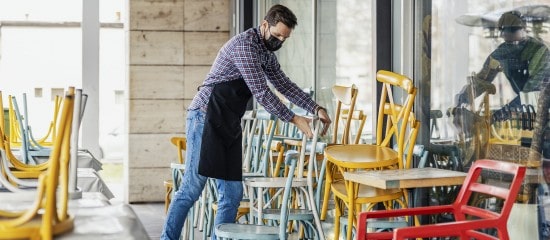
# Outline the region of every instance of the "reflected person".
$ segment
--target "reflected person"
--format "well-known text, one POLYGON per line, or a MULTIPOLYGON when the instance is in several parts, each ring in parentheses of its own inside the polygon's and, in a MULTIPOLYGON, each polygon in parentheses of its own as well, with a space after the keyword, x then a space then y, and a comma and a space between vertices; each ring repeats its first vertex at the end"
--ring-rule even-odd
POLYGON ((517 96, 508 103, 510 107, 517 107, 521 105, 519 94, 522 92, 526 93, 530 92, 539 91, 543 88, 543 84, 547 83, 550 75, 550 53, 546 44, 539 39, 527 36, 526 29, 526 24, 519 12, 514 11, 504 13, 499 19, 498 27, 501 32, 500 36, 503 38, 504 42, 497 47, 487 58, 481 70, 473 76, 473 86, 469 84, 463 88, 461 92, 456 96, 457 105, 466 104, 471 104, 470 101, 485 92, 493 95, 496 91, 495 86, 491 83, 499 72, 503 72, 517 96), (475 96, 471 96, 472 91, 471 87, 475 96))

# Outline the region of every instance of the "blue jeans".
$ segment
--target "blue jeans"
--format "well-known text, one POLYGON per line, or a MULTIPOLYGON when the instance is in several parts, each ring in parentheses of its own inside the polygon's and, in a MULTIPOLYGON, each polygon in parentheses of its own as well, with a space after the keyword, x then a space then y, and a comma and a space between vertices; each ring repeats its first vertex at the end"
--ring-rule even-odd
MULTIPOLYGON (((200 196, 206 183, 207 177, 198 174, 198 165, 200 157, 200 152, 202 140, 202 134, 204 126, 205 113, 199 110, 189 110, 187 116, 187 124, 186 126, 187 140, 185 164, 185 170, 180 188, 175 193, 170 204, 161 237, 164 240, 166 239, 175 240, 179 239, 185 221, 190 209, 200 196)), ((218 197, 218 210, 214 224, 215 226, 221 223, 233 223, 235 219, 240 201, 242 200, 243 190, 241 181, 226 181, 217 179, 218 197)), ((212 239, 216 239, 214 232, 212 230, 212 239)))

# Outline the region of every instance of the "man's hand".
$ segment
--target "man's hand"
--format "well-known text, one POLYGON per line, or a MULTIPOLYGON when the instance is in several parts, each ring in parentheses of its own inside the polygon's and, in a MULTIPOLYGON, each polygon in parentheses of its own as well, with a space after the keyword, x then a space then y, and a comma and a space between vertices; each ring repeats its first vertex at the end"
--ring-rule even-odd
POLYGON ((290 122, 292 123, 309 138, 313 138, 313 134, 310 125, 311 119, 304 117, 296 115, 294 115, 290 122))
POLYGON ((328 130, 331 123, 332 122, 325 108, 320 108, 317 113, 317 114, 319 117, 319 118, 323 124, 323 128, 321 132, 321 136, 324 136, 328 130))

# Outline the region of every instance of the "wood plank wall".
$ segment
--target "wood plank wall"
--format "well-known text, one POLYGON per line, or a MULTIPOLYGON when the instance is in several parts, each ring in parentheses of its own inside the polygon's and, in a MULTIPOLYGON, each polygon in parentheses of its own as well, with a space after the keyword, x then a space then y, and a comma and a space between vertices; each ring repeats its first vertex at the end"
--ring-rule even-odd
POLYGON ((128 0, 127 54, 128 60, 127 78, 128 100, 127 118, 128 128, 128 157, 125 161, 126 190, 125 199, 128 203, 164 201, 164 192, 163 181, 170 178, 170 163, 176 161, 176 151, 169 141, 172 136, 180 136, 185 134, 185 125, 186 109, 195 94, 197 86, 201 84, 210 68, 219 48, 229 39, 230 0, 128 0))

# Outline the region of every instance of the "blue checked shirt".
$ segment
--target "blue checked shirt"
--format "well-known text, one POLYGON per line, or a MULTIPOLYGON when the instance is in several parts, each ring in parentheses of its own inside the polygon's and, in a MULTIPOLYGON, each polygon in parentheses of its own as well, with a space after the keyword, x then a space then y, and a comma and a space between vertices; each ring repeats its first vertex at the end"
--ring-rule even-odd
POLYGON ((252 28, 235 36, 231 39, 222 47, 217 56, 210 71, 188 109, 190 110, 205 109, 212 91, 213 86, 217 83, 226 82, 243 78, 256 100, 260 104, 269 112, 277 116, 282 120, 287 122, 291 120, 294 115, 269 88, 266 80, 269 80, 276 90, 282 94, 291 102, 312 114, 318 106, 307 93, 306 93, 287 77, 281 69, 277 59, 274 53, 266 49, 260 35, 259 28, 252 28))

